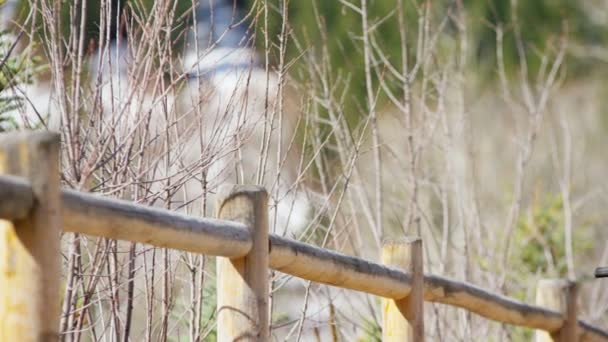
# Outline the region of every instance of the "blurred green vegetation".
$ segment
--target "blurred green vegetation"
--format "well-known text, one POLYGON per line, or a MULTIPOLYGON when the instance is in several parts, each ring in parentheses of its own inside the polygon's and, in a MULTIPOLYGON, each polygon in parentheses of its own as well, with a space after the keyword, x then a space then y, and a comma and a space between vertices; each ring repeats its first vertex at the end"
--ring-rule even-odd
POLYGON ((364 331, 362 335, 358 340, 358 342, 382 342, 382 328, 374 321, 366 319, 364 323, 364 328, 363 326, 364 331))
MULTIPOLYGON (((109 28, 109 38, 114 39, 118 34, 125 40, 127 27, 131 27, 135 29, 132 33, 137 37, 141 35, 140 24, 148 22, 149 17, 156 2, 152 0, 122 1, 111 0, 110 9, 111 15, 110 22, 101 19, 102 10, 100 0, 86 0, 86 18, 84 27, 85 35, 84 40, 90 49, 97 45, 101 31, 99 26, 103 25, 109 28), (139 24, 132 21, 135 17, 139 18, 139 24)), ((184 33, 187 28, 191 18, 188 14, 192 6, 192 0, 177 0, 175 3, 171 2, 168 9, 173 15, 171 34, 172 40, 175 44, 175 51, 179 50, 185 36, 184 33)), ((62 1, 59 3, 61 16, 57 24, 66 41, 69 42, 68 36, 74 31, 73 25, 80 26, 81 7, 75 8, 75 5, 80 6, 82 2, 62 1)), ((23 23, 30 11, 30 1, 21 0, 14 16, 17 22, 23 23)), ((45 31, 42 26, 42 11, 39 11, 37 20, 36 18, 38 39, 45 40, 45 31)), ((61 46, 67 48, 66 43, 61 46)))
MULTIPOLYGON (((557 194, 544 194, 531 203, 527 211, 520 216, 514 235, 513 243, 514 249, 511 258, 512 271, 508 275, 515 287, 510 293, 515 298, 526 302, 530 300, 529 288, 534 288, 537 284, 530 284, 520 283, 522 279, 536 279, 529 274, 534 274, 541 278, 567 278, 567 267, 565 246, 564 212, 562 195, 557 194)), ((591 228, 584 226, 573 226, 573 249, 576 255, 580 257, 588 254, 593 248, 593 241, 590 236, 591 228)), ((510 339, 514 341, 530 341, 533 337, 533 330, 514 326, 509 326, 510 339)))
POLYGON ((9 115, 10 112, 18 110, 23 104, 24 99, 15 87, 19 85, 31 83, 35 72, 34 66, 36 60, 29 57, 28 50, 21 50, 17 47, 18 42, 16 37, 6 31, 0 31, 0 132, 16 129, 17 125, 13 117, 9 115))
MULTIPOLYGON (((524 302, 530 302, 534 300, 530 291, 535 288, 537 279, 548 278, 567 279, 567 266, 565 246, 564 212, 563 201, 561 194, 549 193, 538 193, 533 199, 529 205, 522 211, 517 223, 512 242, 513 249, 510 258, 507 284, 509 296, 524 302)), ((593 231, 590 225, 579 225, 573 224, 573 249, 578 261, 593 252, 594 245, 593 231)), ((516 341, 528 341, 532 339, 534 333, 532 329, 515 326, 508 326, 509 340, 516 341)), ((486 272, 497 272, 492 259, 479 257, 475 259, 477 267, 486 272)))
MULTIPOLYGON (((213 342, 217 341, 217 329, 216 324, 217 314, 216 309, 217 295, 216 282, 205 274, 202 292, 202 297, 203 301, 201 315, 199 324, 202 342, 213 342)), ((183 293, 175 296, 174 306, 170 313, 172 322, 179 322, 175 325, 182 326, 185 330, 189 329, 190 320, 191 318, 190 314, 184 316, 184 312, 191 312, 193 304, 189 295, 186 295, 185 291, 190 291, 191 284, 185 285, 182 288, 183 293)), ((204 269, 200 269, 197 271, 212 274, 215 272, 215 261, 210 258, 204 269)), ((184 335, 171 334, 168 341, 184 341, 184 335)), ((185 268, 181 271, 190 276, 191 270, 185 268)), ((181 330, 177 328, 173 330, 181 330)))
MULTIPOLYGON (((519 266, 513 277, 518 278, 527 274, 538 274, 547 277, 566 278, 567 272, 565 246, 563 201, 560 195, 549 195, 532 203, 528 211, 520 217, 515 233, 514 242, 513 264, 519 266)), ((581 256, 593 249, 593 241, 588 235, 590 228, 583 226, 573 226, 573 247, 575 254, 581 256)))
MULTIPOLYGON (((458 22, 460 13, 464 13, 468 49, 465 64, 486 79, 493 79, 496 74, 496 28, 500 27, 503 33, 503 49, 505 68, 510 75, 518 69, 521 61, 519 56, 516 37, 520 37, 529 72, 534 73, 540 68, 543 51, 555 49, 561 39, 567 37, 569 41, 584 46, 605 44, 608 40, 608 29, 590 19, 585 3, 568 0, 510 1, 496 0, 470 0, 443 2, 404 1, 403 6, 408 42, 407 53, 412 66, 419 32, 420 18, 424 13, 426 4, 432 4, 429 8, 430 27, 432 31, 444 20, 448 20, 438 45, 453 48, 458 44, 458 22)), ((351 96, 347 102, 354 103, 350 108, 364 107, 365 83, 363 55, 361 38, 362 32, 361 17, 353 10, 337 1, 312 0, 308 1, 289 1, 289 27, 292 31, 293 37, 300 44, 290 43, 287 50, 290 59, 302 55, 302 47, 318 57, 322 54, 322 47, 327 49, 330 70, 335 78, 340 74, 348 73, 349 80, 345 87, 349 87, 351 96)), ((382 49, 387 58, 396 65, 400 65, 402 52, 397 13, 398 0, 368 0, 368 14, 370 25, 375 25, 374 36, 376 47, 382 49)), ((269 37, 279 37, 281 30, 281 7, 284 0, 270 0, 269 37)), ((566 63, 570 69, 574 69, 579 77, 591 71, 594 61, 577 58, 569 58, 566 63)), ((272 55, 276 63, 278 56, 277 38, 272 55)), ((302 79, 307 77, 307 72, 297 73, 302 79)), ((258 39, 258 46, 263 49, 262 39, 258 39)), ((454 51, 444 50, 446 54, 454 55, 454 51)), ((356 7, 360 1, 353 1, 356 7)), ((260 24, 257 31, 262 32, 260 24)), ((248 0, 252 5, 255 0, 248 0)), ((382 77, 389 77, 388 72, 382 77)))
MULTIPOLYGON (((503 50, 506 70, 511 73, 518 69, 521 61, 518 51, 516 37, 520 36, 528 68, 533 74, 541 65, 542 52, 555 47, 561 39, 567 37, 569 41, 584 47, 601 46, 608 42, 608 31, 605 26, 592 20, 590 14, 593 10, 588 3, 568 0, 511 1, 497 0, 459 0, 443 2, 434 2, 418 0, 403 0, 403 7, 411 68, 416 51, 421 17, 428 11, 431 33, 444 21, 444 29, 438 44, 446 55, 454 56, 454 48, 458 46, 459 21, 462 13, 466 24, 467 54, 465 63, 482 77, 492 79, 496 74, 496 28, 501 26, 503 33, 503 50)), ((341 86, 349 89, 350 98, 345 102, 349 113, 364 108, 365 82, 361 37, 362 33, 361 16, 353 10, 338 1, 324 1, 320 0, 296 1, 287 1, 289 8, 289 29, 292 34, 287 51, 289 60, 301 57, 304 49, 317 58, 327 52, 328 67, 334 79, 340 77, 344 81, 341 86)), ((398 27, 398 0, 368 0, 368 15, 370 25, 375 27, 373 33, 375 49, 381 49, 388 60, 400 66, 402 51, 400 33, 398 27)), ((133 1, 113 1, 112 18, 110 25, 114 31, 123 31, 130 12, 147 16, 155 2, 151 0, 133 1), (117 22, 118 5, 128 13, 117 22)), ((273 63, 278 63, 278 47, 282 21, 281 8, 284 0, 269 0, 268 33, 271 41, 270 54, 273 63)), ((192 6, 192 0, 176 0, 173 34, 176 52, 180 51, 184 36, 184 30, 190 22, 189 10, 192 6)), ((99 34, 100 18, 100 5, 98 0, 87 1, 86 42, 96 42, 99 34)), ((567 59, 567 66, 576 71, 570 74, 580 77, 593 70, 594 61, 580 57, 567 59)), ((70 31, 70 15, 78 16, 77 10, 70 14, 71 2, 62 1, 61 30, 67 35, 70 31)), ((307 67, 301 63, 297 63, 292 73, 301 79, 310 78, 310 73, 299 67, 307 67)), ((244 7, 263 6, 263 2, 252 0, 243 0, 244 7)), ((22 1, 18 16, 24 19, 27 14, 27 1, 22 1)), ((256 24, 258 33, 264 33, 263 10, 256 24)), ((258 36, 256 43, 260 50, 265 49, 264 39, 258 36)), ((389 87, 398 87, 397 81, 388 79, 389 87)), ((379 74, 386 78, 393 77, 379 69, 379 74)), ((353 1, 354 6, 359 6, 360 1, 353 1)))

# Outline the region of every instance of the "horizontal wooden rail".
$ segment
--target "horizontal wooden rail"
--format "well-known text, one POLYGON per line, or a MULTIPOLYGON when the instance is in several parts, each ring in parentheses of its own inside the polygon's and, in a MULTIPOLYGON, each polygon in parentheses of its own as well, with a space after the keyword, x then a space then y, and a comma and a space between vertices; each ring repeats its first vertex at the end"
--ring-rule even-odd
MULTIPOLYGON (((465 283, 435 275, 424 275, 424 295, 425 301, 443 303, 462 308, 492 320, 515 325, 552 332, 557 331, 563 325, 564 319, 561 313, 525 303, 505 296, 495 294, 471 284, 465 283)), ((608 332, 579 319, 579 325, 582 334, 581 341, 608 341, 608 332)))
POLYGON ((243 224, 230 221, 188 216, 171 211, 136 204, 126 201, 104 198, 99 196, 68 190, 62 192, 63 229, 67 231, 120 240, 125 240, 143 243, 152 245, 198 253, 229 257, 240 257, 246 255, 252 247, 251 235, 243 224))
POLYGON ((402 298, 407 296, 411 289, 411 280, 409 274, 382 265, 307 244, 284 238, 274 235, 270 235, 270 268, 305 279, 321 283, 359 291, 389 298, 402 298))
POLYGON ((14 176, 4 175, 0 179, 0 218, 3 218, 7 220, 19 220, 25 218, 34 205, 34 195, 31 186, 24 178, 14 176))
MULTIPOLYGON (((94 195, 65 190, 62 193, 62 209, 64 230, 108 238, 140 242, 156 246, 227 257, 241 257, 247 254, 252 246, 251 236, 244 225, 230 221, 185 216, 171 211, 134 204, 130 202, 104 198, 94 195)), ((277 236, 270 235, 270 268, 308 280, 395 299, 405 298, 411 292, 411 278, 408 273, 354 257, 277 236)), ((531 305, 501 295, 497 295, 473 285, 434 275, 424 275, 424 301, 443 303, 462 308, 495 321, 552 332, 557 331, 564 323, 563 315, 558 312, 531 305)), ((0 176, 0 204, 11 199, 10 194, 20 191, 31 192, 31 187, 13 177, 0 176)), ((582 334, 581 341, 608 341, 608 333, 583 321, 578 322, 582 334)))

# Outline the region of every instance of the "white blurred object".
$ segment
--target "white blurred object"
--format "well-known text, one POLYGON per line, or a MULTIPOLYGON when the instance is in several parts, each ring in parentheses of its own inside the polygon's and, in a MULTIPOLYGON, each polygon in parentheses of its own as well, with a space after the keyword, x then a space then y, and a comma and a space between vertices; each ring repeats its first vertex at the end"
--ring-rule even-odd
MULTIPOLYGON (((188 75, 188 82, 182 93, 180 102, 195 120, 200 120, 200 131, 193 134, 185 157, 189 162, 202 158, 209 158, 209 166, 207 174, 208 189, 214 189, 224 183, 258 184, 259 169, 263 167, 264 179, 261 183, 269 190, 271 211, 269 215, 272 229, 278 233, 293 236, 302 231, 310 221, 311 206, 303 186, 298 183, 297 150, 288 151, 295 129, 296 117, 285 111, 279 128, 279 113, 273 114, 277 109, 278 78, 273 74, 268 74, 258 64, 257 56, 253 48, 249 47, 250 39, 246 23, 235 24, 241 17, 231 2, 215 0, 211 12, 208 1, 200 1, 196 13, 196 34, 191 31, 182 66, 188 75), (265 133, 270 135, 267 158, 260 167, 260 155, 265 133), (278 166, 285 159, 284 165, 278 166)), ((198 186, 192 182, 187 188, 198 186)))

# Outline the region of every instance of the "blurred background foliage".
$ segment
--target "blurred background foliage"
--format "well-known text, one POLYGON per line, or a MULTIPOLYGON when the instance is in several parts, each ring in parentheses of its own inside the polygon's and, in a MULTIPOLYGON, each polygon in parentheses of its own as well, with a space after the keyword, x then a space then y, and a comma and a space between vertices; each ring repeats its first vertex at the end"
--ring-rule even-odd
POLYGON ((25 100, 18 90, 16 86, 31 83, 33 75, 36 71, 35 66, 36 58, 32 58, 28 53, 29 49, 18 49, 19 38, 11 34, 7 31, 0 31, 0 132, 10 130, 16 128, 16 123, 9 113, 19 108, 25 100))
MULTIPOLYGON (((133 25, 130 21, 135 17, 146 18, 155 4, 160 6, 161 2, 150 0, 124 1, 110 0, 107 4, 111 12, 110 23, 101 20, 101 14, 108 11, 102 11, 102 4, 100 0, 86 0, 85 40, 88 44, 90 52, 98 43, 101 25, 109 26, 109 36, 104 38, 115 39, 119 33, 122 39, 126 38, 127 25, 137 29, 141 25, 133 25)), ((191 22, 191 16, 192 0, 178 0, 167 4, 174 14, 172 20, 174 24, 174 28, 171 33, 177 46, 182 43, 185 30, 191 22)), ((61 7, 61 17, 58 23, 59 28, 65 37, 69 37, 73 25, 80 22, 80 11, 73 10, 75 6, 81 9, 82 1, 59 1, 53 4, 61 7)), ((17 12, 14 19, 18 22, 23 22, 29 14, 29 1, 18 0, 17 12)), ((39 40, 44 38, 44 29, 39 25, 38 30, 39 40)), ((41 13, 38 13, 37 23, 42 23, 41 13)), ((139 32, 132 32, 137 36, 139 32)), ((164 18, 170 21, 171 18, 164 18)))
MULTIPOLYGON (((496 43, 496 27, 502 27, 504 32, 504 43, 505 61, 510 68, 516 66, 519 61, 514 35, 519 31, 528 51, 541 50, 560 36, 566 36, 573 42, 587 46, 601 46, 608 41, 607 23, 593 14, 598 10, 590 1, 552 0, 523 1, 483 0, 460 0, 444 2, 434 2, 415 0, 403 0, 403 8, 408 34, 412 48, 418 33, 419 19, 425 8, 425 4, 430 4, 432 21, 443 20, 446 13, 451 16, 450 31, 456 35, 455 19, 463 8, 469 37, 471 63, 484 65, 491 64, 495 57, 496 43)), ((333 66, 354 67, 351 74, 357 74, 362 68, 360 45, 352 42, 361 36, 360 16, 338 1, 287 1, 289 8, 289 27, 295 37, 304 47, 312 49, 319 47, 318 41, 326 43, 333 66)), ((398 62, 401 53, 397 17, 398 0, 368 0, 368 16, 371 25, 378 24, 374 31, 377 42, 391 59, 398 62)), ((176 0, 175 5, 175 29, 173 33, 176 38, 183 36, 183 30, 192 19, 188 14, 193 5, 191 0, 176 0)), ((98 38, 100 19, 99 0, 89 0, 86 7, 87 17, 86 30, 89 34, 87 40, 98 38)), ((269 7, 268 30, 271 37, 278 37, 281 29, 281 7, 284 0, 268 0, 269 7)), ((138 0, 134 1, 112 1, 112 12, 116 13, 119 8, 143 14, 148 13, 154 4, 155 0, 138 0)), ((71 17, 79 14, 69 12, 69 2, 61 1, 63 30, 67 37, 71 17)), ((245 13, 253 6, 262 6, 259 0, 238 0, 237 5, 245 13)), ((28 12, 27 1, 19 1, 18 19, 24 20, 28 12)), ((301 48, 292 43, 288 46, 291 57, 299 56, 301 48)), ((589 66, 590 61, 578 59, 570 61, 580 67, 589 66)), ((113 14, 111 26, 113 30, 121 27, 113 14)), ((258 39, 258 48, 263 49, 263 39, 258 39)), ((263 25, 257 25, 258 30, 263 30, 263 25)), ((359 6, 359 1, 355 1, 355 6, 359 6)), ((274 57, 278 58, 276 50, 274 57)))
MULTIPOLYGON (((402 7, 406 24, 409 57, 412 61, 417 49, 416 43, 420 30, 420 18, 426 14, 437 28, 439 21, 448 19, 441 44, 452 48, 458 42, 459 20, 464 20, 468 47, 465 65, 474 69, 478 77, 491 82, 496 76, 497 27, 504 33, 503 47, 505 67, 509 75, 515 74, 521 62, 516 39, 519 35, 529 69, 533 73, 540 67, 542 55, 538 52, 550 49, 558 40, 566 38, 571 46, 583 51, 608 44, 608 24, 593 14, 599 10, 592 3, 567 0, 512 1, 494 0, 461 0, 442 2, 403 0, 402 7)), ((303 61, 302 55, 310 54, 317 60, 325 60, 327 69, 334 80, 339 78, 344 89, 348 89, 349 99, 344 102, 345 111, 356 118, 365 106, 365 81, 363 55, 361 47, 361 17, 339 1, 293 1, 287 1, 289 8, 289 28, 291 35, 287 48, 287 60, 303 61)), ((548 246, 563 246, 561 203, 558 196, 536 204, 531 212, 520 219, 518 232, 521 245, 522 266, 526 272, 546 272, 552 269, 559 275, 563 275, 565 265, 560 264, 548 265, 548 259, 563 260, 563 250, 548 246)), ((17 49, 8 55, 14 42, 2 31, 0 38, 0 127, 10 127, 10 123, 1 116, 19 105, 19 96, 9 90, 13 84, 31 82, 32 70, 27 52, 17 49)), ((368 0, 369 25, 375 27, 373 34, 374 42, 395 65, 400 65, 402 51, 397 12, 399 0, 368 0)), ((156 3, 152 0, 112 1, 111 35, 123 34, 130 15, 145 16, 156 3)), ((270 57, 273 64, 278 64, 279 50, 276 39, 281 33, 283 0, 268 0, 268 33, 271 38, 270 57)), ((185 32, 192 20, 191 14, 192 0, 179 0, 174 3, 174 29, 172 33, 176 46, 176 55, 183 47, 185 32)), ((582 78, 599 70, 597 60, 580 52, 568 56, 566 63, 570 78, 582 78)), ((86 41, 93 45, 99 39, 100 5, 98 0, 87 1, 86 41)), ((56 4, 62 7, 61 29, 67 37, 70 31, 70 21, 79 13, 69 12, 70 4, 65 0, 56 4)), ((307 68, 306 63, 297 63, 290 70, 292 75, 304 82, 311 82, 311 72, 298 72, 298 68, 307 68)), ((262 2, 254 0, 236 1, 243 15, 254 6, 264 6, 262 2)), ((16 15, 17 22, 25 20, 28 13, 27 1, 20 1, 16 15)), ((258 17, 256 28, 260 35, 264 33, 263 17, 258 17)), ((265 50, 264 41, 259 34, 255 45, 261 50, 265 50)))
MULTIPOLYGON (((450 34, 440 36, 444 44, 450 46, 457 40, 458 22, 462 13, 466 25, 468 49, 465 64, 479 72, 479 77, 491 80, 496 77, 496 58, 497 28, 501 28, 503 35, 503 49, 505 68, 510 75, 517 71, 520 63, 516 37, 520 36, 529 70, 533 74, 540 66, 542 57, 538 53, 555 45, 559 39, 567 38, 572 45, 584 49, 604 45, 608 40, 607 23, 593 17, 594 7, 588 2, 565 0, 513 1, 495 0, 462 0, 442 2, 413 1, 403 0, 403 8, 409 44, 408 58, 415 54, 417 37, 419 33, 419 18, 424 14, 425 4, 430 4, 429 16, 435 27, 444 19, 447 13, 451 17, 444 31, 450 34)), ((364 99, 365 87, 363 53, 360 47, 361 31, 361 17, 351 9, 337 1, 289 1, 290 30, 301 45, 319 55, 320 42, 326 43, 331 69, 337 74, 348 70, 352 99, 359 102, 364 99)), ((400 65, 401 55, 400 33, 398 29, 398 0, 368 0, 368 13, 370 26, 377 25, 373 34, 378 46, 395 65, 400 65)), ((570 74, 581 77, 590 72, 595 72, 596 60, 578 54, 576 58, 567 58, 567 66, 577 71, 570 74)), ((281 33, 281 0, 270 0, 272 8, 269 29, 271 36, 275 37, 281 33)), ((293 59, 303 52, 294 44, 290 44, 288 52, 293 59)), ((355 6, 359 6, 359 1, 355 1, 355 6)))
MULTIPOLYGON (((496 76, 496 57, 497 27, 502 30, 505 68, 509 74, 514 74, 520 64, 516 37, 519 36, 529 70, 533 74, 541 65, 541 52, 552 48, 561 39, 567 38, 570 45, 578 50, 576 54, 570 54, 566 62, 572 76, 581 77, 587 74, 597 72, 597 61, 588 50, 605 45, 608 41, 608 24, 602 16, 594 15, 598 10, 592 1, 550 0, 525 1, 481 0, 458 0, 445 2, 412 0, 403 0, 403 8, 406 25, 410 62, 416 52, 420 21, 428 6, 430 19, 436 25, 447 18, 445 31, 439 44, 451 47, 457 44, 460 19, 464 19, 467 39, 467 53, 465 65, 476 70, 480 78, 492 81, 496 76)), ((328 68, 335 79, 339 78, 345 88, 349 89, 350 98, 346 103, 349 112, 363 106, 365 83, 363 55, 360 42, 361 36, 361 17, 339 1, 312 0, 308 1, 287 1, 289 8, 289 29, 292 36, 287 48, 288 60, 300 59, 305 51, 316 57, 326 54, 328 68)), ((394 65, 400 65, 401 57, 400 37, 397 12, 399 0, 368 0, 368 14, 370 26, 374 26, 373 41, 394 65)), ((112 1, 112 13, 124 8, 121 23, 116 22, 117 15, 112 15, 111 36, 123 31, 131 13, 145 16, 156 2, 152 0, 132 1, 112 1)), ((185 30, 192 21, 191 11, 193 0, 178 0, 174 4, 175 11, 173 36, 176 46, 174 50, 178 53, 183 50, 185 30)), ((268 32, 273 44, 270 55, 273 65, 278 63, 279 49, 276 39, 281 33, 281 17, 283 0, 268 0, 268 32)), ((98 0, 87 1, 86 39, 91 47, 98 41, 100 20, 100 8, 98 0)), ((70 30, 70 19, 79 14, 69 12, 69 2, 61 1, 63 15, 61 28, 67 37, 70 30)), ((243 14, 256 5, 263 16, 261 8, 264 4, 258 0, 237 0, 237 5, 243 14)), ((310 76, 308 72, 298 72, 298 67, 307 67, 302 63, 296 63, 292 75, 302 80, 310 76)), ((28 14, 27 1, 20 1, 17 18, 24 19, 28 14)), ((255 44, 262 52, 265 48, 264 41, 259 34, 255 44)), ((264 33, 263 17, 258 16, 257 32, 264 33)))
MULTIPOLYGON (((527 211, 520 216, 515 234, 516 251, 514 255, 514 264, 519 266, 513 275, 514 279, 519 279, 528 274, 541 274, 559 278, 567 278, 567 270, 564 234, 564 217, 563 200, 560 194, 553 195, 547 193, 544 197, 533 200, 527 211)), ((574 230, 573 238, 574 250, 583 255, 591 251, 593 247, 593 240, 590 235, 590 227, 579 226, 574 230)))

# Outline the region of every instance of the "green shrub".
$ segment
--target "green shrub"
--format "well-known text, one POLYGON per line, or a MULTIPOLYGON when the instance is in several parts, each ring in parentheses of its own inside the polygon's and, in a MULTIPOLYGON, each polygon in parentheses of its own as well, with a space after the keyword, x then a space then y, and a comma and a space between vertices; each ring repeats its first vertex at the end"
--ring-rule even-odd
POLYGON ((18 38, 14 36, 8 31, 0 31, 0 132, 9 130, 16 129, 18 125, 11 113, 21 109, 25 100, 23 96, 16 88, 20 85, 32 83, 34 73, 38 71, 35 69, 36 59, 30 57, 29 49, 19 50, 18 42, 18 38))
MULTIPOLYGON (((518 270, 523 274, 534 273, 551 277, 565 277, 567 273, 567 267, 565 251, 565 240, 563 201, 561 195, 548 195, 540 200, 532 203, 527 213, 523 214, 518 221, 515 239, 514 265, 519 265, 518 270)), ((576 255, 581 255, 592 247, 586 236, 587 226, 573 226, 573 248, 576 255)))

